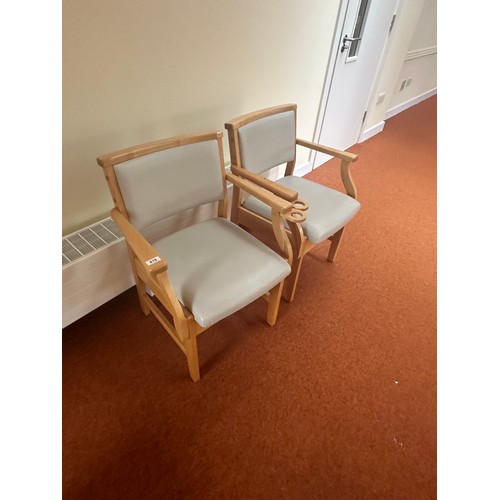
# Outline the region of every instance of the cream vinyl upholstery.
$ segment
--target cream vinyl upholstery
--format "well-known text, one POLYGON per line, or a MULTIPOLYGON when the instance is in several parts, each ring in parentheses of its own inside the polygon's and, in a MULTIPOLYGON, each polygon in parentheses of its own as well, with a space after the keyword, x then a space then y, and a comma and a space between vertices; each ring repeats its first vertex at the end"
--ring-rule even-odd
POLYGON ((296 148, 295 145, 295 116, 293 111, 272 115, 262 119, 258 122, 252 122, 239 128, 239 134, 241 161, 245 168, 256 173, 261 173, 271 168, 294 160, 296 148))
MULTIPOLYGON (((360 203, 355 199, 341 192, 329 188, 301 177, 293 176, 287 176, 276 181, 279 185, 283 185, 299 192, 301 197, 309 202, 309 207, 306 220, 302 224, 302 228, 307 238, 313 243, 317 244, 331 236, 348 223, 360 209, 360 203)), ((243 203, 244 207, 266 218, 271 220, 271 211, 269 207, 254 197, 249 196, 243 203)))
POLYGON ((116 165, 115 172, 131 223, 140 230, 170 216, 200 205, 222 199, 224 195, 221 179, 219 154, 217 141, 205 141, 169 149, 132 159, 116 165))
POLYGON ((239 227, 225 219, 217 218, 191 226, 161 240, 154 242, 154 246, 169 264, 169 277, 179 300, 192 312, 195 319, 201 326, 208 327, 244 307, 263 295, 286 277, 291 271, 290 265, 282 257, 239 227))

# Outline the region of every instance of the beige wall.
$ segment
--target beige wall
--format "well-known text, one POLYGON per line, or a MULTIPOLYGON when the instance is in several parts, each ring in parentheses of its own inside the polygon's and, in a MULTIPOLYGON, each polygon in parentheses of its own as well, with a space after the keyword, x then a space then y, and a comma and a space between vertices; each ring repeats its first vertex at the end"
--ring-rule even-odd
POLYGON ((430 56, 431 58, 421 58, 406 61, 409 52, 428 47, 436 44, 436 0, 400 0, 398 7, 397 18, 393 32, 391 33, 385 61, 374 90, 364 126, 365 131, 383 122, 388 111, 398 104, 429 90, 436 87, 436 54, 430 56), (401 81, 411 76, 413 79, 412 83, 400 93, 399 88, 401 81), (376 104, 377 97, 382 91, 386 93, 386 99, 380 104, 376 104))
POLYGON ((420 16, 409 46, 409 51, 412 51, 428 47, 437 46, 437 0, 425 0, 420 16))
MULTIPOLYGON (((251 110, 286 102, 296 102, 298 106, 298 134, 305 138, 312 139, 339 4, 339 0, 161 0, 63 0, 63 176, 62 223, 63 235, 109 215, 112 204, 102 172, 95 162, 96 156, 132 145, 173 135, 223 128, 224 121, 251 110)), ((229 156, 225 134, 226 161, 229 156)))
POLYGON ((437 86, 437 0, 425 0, 423 7, 400 72, 391 98, 389 111, 404 103, 413 99, 433 89, 437 86), (401 83, 411 77, 411 84, 400 91, 401 83))

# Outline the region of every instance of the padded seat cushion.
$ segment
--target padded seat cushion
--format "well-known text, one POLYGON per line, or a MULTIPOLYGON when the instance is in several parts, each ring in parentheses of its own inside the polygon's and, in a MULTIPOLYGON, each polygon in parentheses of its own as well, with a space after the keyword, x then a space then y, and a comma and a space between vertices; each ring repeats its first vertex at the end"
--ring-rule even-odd
MULTIPOLYGON (((299 197, 309 203, 309 208, 306 212, 306 219, 302 224, 303 232, 312 243, 317 244, 334 234, 351 220, 360 208, 360 203, 348 195, 301 177, 293 176, 286 176, 275 182, 299 192, 299 197)), ((271 209, 255 197, 249 196, 243 203, 244 207, 270 220, 271 216, 271 209)))
POLYGON ((286 260, 238 226, 223 218, 215 218, 186 228, 167 237, 152 243, 159 253, 167 262, 169 278, 181 303, 191 311, 196 321, 203 327, 207 327, 230 315, 263 295, 290 274, 291 268, 286 260))

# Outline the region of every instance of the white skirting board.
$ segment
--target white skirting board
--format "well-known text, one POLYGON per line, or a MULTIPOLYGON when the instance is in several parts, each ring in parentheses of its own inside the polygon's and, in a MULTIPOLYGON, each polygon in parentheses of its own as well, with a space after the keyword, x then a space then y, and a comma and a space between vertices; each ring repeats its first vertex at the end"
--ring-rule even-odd
POLYGON ((388 110, 386 113, 385 118, 386 120, 411 107, 437 94, 437 87, 434 88, 415 97, 388 110))
POLYGON ((363 131, 360 136, 358 142, 361 143, 369 139, 379 133, 383 130, 385 125, 385 121, 386 120, 415 105, 436 94, 437 92, 437 87, 429 91, 419 95, 409 100, 390 109, 386 113, 385 118, 386 119, 363 131))
POLYGON ((313 163, 311 162, 307 162, 297 167, 296 167, 294 171, 294 175, 300 177, 302 177, 313 170, 313 163))
POLYGON ((360 143, 365 141, 379 133, 383 130, 385 125, 385 121, 383 121, 379 123, 362 132, 358 142, 360 143))

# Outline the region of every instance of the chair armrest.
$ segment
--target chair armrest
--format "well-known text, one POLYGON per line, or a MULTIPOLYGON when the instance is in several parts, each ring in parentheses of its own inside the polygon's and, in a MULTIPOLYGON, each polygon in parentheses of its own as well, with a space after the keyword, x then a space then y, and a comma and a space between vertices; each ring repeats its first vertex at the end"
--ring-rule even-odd
POLYGON ((293 202, 297 200, 298 196, 298 192, 277 183, 269 179, 264 178, 259 175, 236 165, 231 165, 231 169, 232 173, 242 178, 247 179, 270 192, 288 201, 293 202))
POLYGON ((289 201, 285 200, 260 186, 231 173, 226 173, 226 178, 236 186, 270 206, 272 210, 272 226, 274 234, 280 248, 288 262, 291 264, 293 256, 293 251, 288 237, 286 234, 284 224, 286 219, 291 226, 299 226, 305 219, 304 209, 299 208, 289 201))
POLYGON ((111 216, 124 236, 129 246, 146 272, 155 275, 167 270, 167 264, 165 260, 159 256, 155 249, 142 235, 123 215, 116 207, 111 212, 111 216))
POLYGON ((284 199, 257 185, 250 181, 242 178, 230 173, 226 173, 226 178, 235 185, 261 201, 271 207, 272 211, 278 213, 290 222, 303 222, 306 218, 304 211, 308 209, 308 204, 302 200, 298 200, 295 202, 291 202, 284 199))
POLYGON ((351 162, 356 162, 359 157, 355 154, 340 150, 318 144, 305 140, 296 138, 297 145, 303 146, 316 151, 351 162))
MULTIPOLYGON (((170 313, 174 322, 175 327, 181 338, 185 340, 189 337, 189 333, 186 328, 186 319, 181 305, 169 280, 166 272, 168 267, 166 261, 160 257, 155 249, 129 221, 123 215, 116 207, 111 212, 111 216, 124 235, 128 245, 133 255, 136 265, 140 264, 141 268, 137 267, 133 274, 138 274, 143 281, 149 277, 144 283, 147 284, 170 313)), ((156 306, 150 305, 149 307, 160 320, 156 306)), ((177 342, 177 334, 173 334, 167 327, 167 329, 177 342)))
POLYGON ((301 139, 296 139, 297 145, 303 146, 316 151, 330 155, 341 159, 341 179, 347 194, 357 200, 357 191, 349 169, 351 163, 356 162, 359 157, 355 154, 325 146, 301 139))

